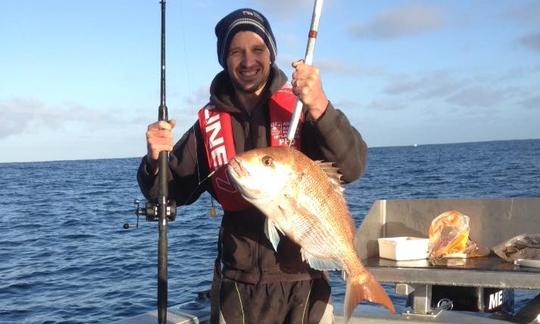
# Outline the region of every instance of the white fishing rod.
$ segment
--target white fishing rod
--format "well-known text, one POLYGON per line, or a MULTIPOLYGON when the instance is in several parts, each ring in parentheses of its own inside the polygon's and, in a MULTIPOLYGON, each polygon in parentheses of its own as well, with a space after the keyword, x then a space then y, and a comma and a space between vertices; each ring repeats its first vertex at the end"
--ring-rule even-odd
MULTIPOLYGON (((308 40, 304 60, 305 64, 311 65, 313 60, 314 49, 318 31, 319 22, 322 11, 323 4, 323 0, 315 0, 313 10, 310 29, 308 35, 308 40)), ((300 117, 301 113, 302 113, 303 105, 301 101, 297 99, 296 105, 291 119, 288 131, 287 138, 289 145, 292 145, 300 117)))

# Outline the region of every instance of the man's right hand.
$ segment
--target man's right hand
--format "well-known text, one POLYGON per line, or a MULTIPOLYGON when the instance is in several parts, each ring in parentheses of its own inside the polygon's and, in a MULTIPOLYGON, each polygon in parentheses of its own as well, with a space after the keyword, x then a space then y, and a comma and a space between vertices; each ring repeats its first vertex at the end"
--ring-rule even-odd
POLYGON ((147 145, 147 161, 154 174, 157 174, 157 170, 159 155, 160 151, 165 151, 169 152, 172 151, 173 145, 173 137, 172 130, 176 124, 176 120, 171 120, 167 121, 159 121, 148 125, 148 129, 146 133, 147 145))

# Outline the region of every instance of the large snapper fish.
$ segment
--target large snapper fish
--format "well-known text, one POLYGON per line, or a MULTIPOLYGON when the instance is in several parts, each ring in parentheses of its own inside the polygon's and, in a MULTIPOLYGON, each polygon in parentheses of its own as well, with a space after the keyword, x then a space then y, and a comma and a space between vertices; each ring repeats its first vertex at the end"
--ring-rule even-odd
POLYGON ((384 305, 393 312, 395 311, 392 302, 381 286, 363 266, 354 250, 353 244, 355 229, 354 222, 348 210, 340 182, 340 176, 335 167, 330 163, 315 162, 297 150, 287 147, 268 147, 251 150, 236 156, 229 163, 227 169, 229 175, 243 197, 266 215, 265 232, 276 251, 280 238, 278 231, 290 238, 301 247, 302 258, 314 269, 325 271, 342 270, 346 281, 345 310, 345 317, 348 321, 355 306, 363 300, 384 305))

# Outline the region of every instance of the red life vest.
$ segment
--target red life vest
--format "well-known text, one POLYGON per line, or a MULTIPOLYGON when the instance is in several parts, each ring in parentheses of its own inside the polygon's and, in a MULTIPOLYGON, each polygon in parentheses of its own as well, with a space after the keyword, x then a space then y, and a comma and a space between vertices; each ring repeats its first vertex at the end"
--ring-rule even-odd
MULTIPOLYGON (((204 142, 210 172, 216 171, 211 178, 213 188, 217 199, 224 209, 228 211, 237 211, 245 209, 251 206, 248 202, 243 199, 238 191, 230 181, 225 167, 229 160, 236 155, 231 120, 231 115, 227 112, 221 111, 211 104, 208 104, 198 112, 199 124, 204 142)), ((296 102, 296 97, 293 93, 290 84, 286 84, 281 89, 277 91, 270 97, 268 102, 270 121, 270 132, 271 146, 282 146, 287 145, 287 135, 290 121, 296 102)), ((300 150, 300 135, 303 119, 302 115, 294 137, 293 146, 300 150)))

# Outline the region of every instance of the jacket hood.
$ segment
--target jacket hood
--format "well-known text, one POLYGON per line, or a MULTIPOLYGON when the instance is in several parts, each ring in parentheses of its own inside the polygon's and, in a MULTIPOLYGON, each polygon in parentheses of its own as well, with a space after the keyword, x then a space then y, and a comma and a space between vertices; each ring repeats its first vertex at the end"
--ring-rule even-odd
MULTIPOLYGON (((243 109, 236 104, 234 87, 226 70, 223 70, 216 75, 211 83, 210 92, 210 103, 219 108, 220 110, 232 113, 241 113, 243 109)), ((273 64, 270 72, 269 81, 263 91, 263 96, 270 96, 284 85, 287 81, 287 77, 283 71, 275 64, 273 64)))

